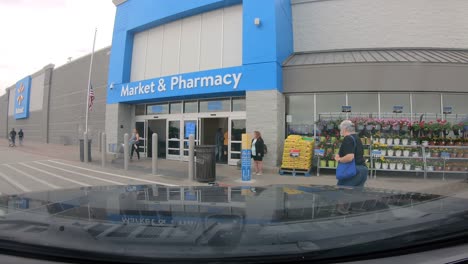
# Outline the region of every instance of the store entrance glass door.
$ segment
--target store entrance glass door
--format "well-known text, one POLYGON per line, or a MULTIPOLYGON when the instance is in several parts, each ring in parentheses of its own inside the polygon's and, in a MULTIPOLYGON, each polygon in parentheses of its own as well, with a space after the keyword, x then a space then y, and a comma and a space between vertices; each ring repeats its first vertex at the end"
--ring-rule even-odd
MULTIPOLYGON (((147 149, 146 130, 146 122, 144 121, 138 121, 135 123, 135 127, 139 135, 140 141, 139 139, 138 146, 138 150, 140 154, 141 157, 146 157, 147 155, 146 151, 147 149)), ((131 138, 131 133, 130 136, 131 138)))
POLYGON ((229 155, 229 165, 236 165, 238 161, 241 157, 242 143, 242 134, 246 134, 246 120, 244 119, 237 119, 231 118, 229 124, 229 133, 230 131, 229 140, 229 147, 228 151, 229 155))
POLYGON ((181 121, 179 120, 169 120, 168 118, 167 123, 167 149, 166 154, 167 152, 167 158, 170 159, 178 160, 180 159, 181 151, 181 134, 182 132, 180 128, 181 128, 181 121))
POLYGON ((195 142, 195 146, 199 144, 199 120, 197 119, 192 119, 190 120, 184 120, 183 123, 183 151, 183 155, 182 159, 184 160, 188 160, 189 152, 189 137, 190 135, 194 135, 195 142))

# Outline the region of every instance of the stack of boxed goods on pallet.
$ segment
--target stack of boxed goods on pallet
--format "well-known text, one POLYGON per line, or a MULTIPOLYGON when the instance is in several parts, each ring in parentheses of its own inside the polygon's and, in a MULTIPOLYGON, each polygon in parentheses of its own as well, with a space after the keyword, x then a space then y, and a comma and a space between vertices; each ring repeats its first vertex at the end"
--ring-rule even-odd
POLYGON ((312 167, 312 163, 314 152, 314 141, 312 138, 304 137, 296 135, 290 135, 285 141, 284 147, 282 167, 284 169, 289 169, 308 170, 312 167))

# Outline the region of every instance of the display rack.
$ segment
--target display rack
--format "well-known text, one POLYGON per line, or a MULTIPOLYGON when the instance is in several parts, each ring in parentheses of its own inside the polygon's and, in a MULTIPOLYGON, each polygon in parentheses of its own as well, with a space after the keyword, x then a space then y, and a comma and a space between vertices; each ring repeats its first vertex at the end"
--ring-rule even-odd
POLYGON ((432 153, 434 149, 440 149, 444 150, 440 152, 438 157, 431 156, 426 158, 426 173, 436 174, 438 173, 442 173, 442 179, 445 180, 447 174, 468 174, 468 146, 424 146, 428 153, 432 153), (439 162, 441 166, 434 166, 431 162, 439 162), (448 166, 456 163, 454 162, 463 163, 456 166, 448 166), (456 153, 463 153, 463 156, 461 156, 456 153), (455 152, 456 156, 453 155, 455 152), (439 169, 436 168, 439 167, 439 169))

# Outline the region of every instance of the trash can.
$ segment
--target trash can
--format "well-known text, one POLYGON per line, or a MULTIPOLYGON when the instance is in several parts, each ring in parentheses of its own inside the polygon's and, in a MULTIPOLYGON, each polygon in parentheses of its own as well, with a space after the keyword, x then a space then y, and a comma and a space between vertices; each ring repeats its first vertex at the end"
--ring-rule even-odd
POLYGON ((216 146, 206 145, 195 146, 195 155, 196 159, 195 166, 195 180, 199 182, 214 182, 216 179, 216 161, 215 152, 216 146))
MULTIPOLYGON (((80 158, 81 162, 84 162, 84 139, 80 139, 80 158)), ((91 139, 88 139, 88 162, 90 162, 92 161, 91 154, 91 139)))

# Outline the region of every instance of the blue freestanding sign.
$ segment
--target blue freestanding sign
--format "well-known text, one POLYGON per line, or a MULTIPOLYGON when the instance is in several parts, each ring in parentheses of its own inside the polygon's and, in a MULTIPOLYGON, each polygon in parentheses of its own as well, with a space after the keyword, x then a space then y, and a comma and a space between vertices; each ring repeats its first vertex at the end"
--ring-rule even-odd
POLYGON ((245 149, 244 148, 241 152, 241 165, 242 177, 242 181, 250 181, 251 179, 251 150, 245 149))

